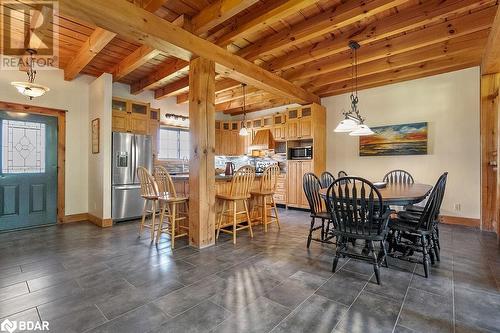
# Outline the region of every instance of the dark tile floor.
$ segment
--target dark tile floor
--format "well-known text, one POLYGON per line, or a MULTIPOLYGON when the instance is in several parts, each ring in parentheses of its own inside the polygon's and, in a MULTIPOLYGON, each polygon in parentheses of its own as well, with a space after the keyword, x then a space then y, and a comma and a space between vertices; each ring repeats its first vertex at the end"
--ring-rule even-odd
POLYGON ((147 235, 138 240, 136 223, 120 224, 106 231, 85 223, 0 234, 0 320, 49 320, 50 332, 316 332, 500 332, 500 251, 494 235, 460 227, 441 226, 442 261, 432 268, 430 279, 424 279, 422 267, 412 264, 390 260, 390 269, 382 269, 382 286, 375 284, 371 266, 352 260, 342 260, 336 273, 331 273, 332 247, 313 243, 309 251, 304 247, 309 222, 307 212, 281 210, 282 228, 279 232, 273 226, 267 235, 256 227, 254 240, 250 240, 245 232, 240 233, 236 247, 226 240, 202 251, 187 247, 183 241, 178 241, 176 250, 172 251, 166 236, 158 247, 152 246, 147 235))

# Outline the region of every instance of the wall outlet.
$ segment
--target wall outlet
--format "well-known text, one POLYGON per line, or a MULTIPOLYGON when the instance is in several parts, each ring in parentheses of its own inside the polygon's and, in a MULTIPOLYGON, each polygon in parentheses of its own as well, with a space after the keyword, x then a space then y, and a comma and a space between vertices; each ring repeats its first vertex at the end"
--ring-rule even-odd
POLYGON ((454 206, 454 210, 456 211, 460 211, 461 209, 461 204, 459 203, 455 203, 454 206))

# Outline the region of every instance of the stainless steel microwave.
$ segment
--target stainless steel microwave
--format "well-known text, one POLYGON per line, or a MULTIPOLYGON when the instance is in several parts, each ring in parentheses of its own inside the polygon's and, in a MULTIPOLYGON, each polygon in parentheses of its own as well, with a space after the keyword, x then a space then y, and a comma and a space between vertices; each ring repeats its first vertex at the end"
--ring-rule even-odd
POLYGON ((310 146, 306 146, 308 147, 297 147, 289 148, 289 159, 294 160, 303 160, 312 159, 313 152, 313 148, 310 146))

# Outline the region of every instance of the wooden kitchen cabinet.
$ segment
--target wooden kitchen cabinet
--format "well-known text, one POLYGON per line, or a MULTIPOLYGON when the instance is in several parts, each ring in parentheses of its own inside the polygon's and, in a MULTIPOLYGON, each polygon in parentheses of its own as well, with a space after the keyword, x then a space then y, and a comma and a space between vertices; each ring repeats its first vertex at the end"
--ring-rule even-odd
POLYGON ((153 158, 155 161, 158 157, 159 134, 160 124, 160 110, 158 109, 150 109, 149 124, 149 134, 151 135, 152 139, 151 138, 152 144, 153 158))
POLYGON ((275 140, 286 140, 287 137, 286 132, 286 126, 284 125, 275 125, 273 128, 273 136, 275 140))
POLYGON ((149 132, 150 110, 149 103, 127 100, 119 98, 113 98, 112 103, 112 130, 118 132, 128 132, 138 134, 150 134, 149 132))
POLYGON ((303 190, 303 183, 302 179, 304 174, 313 171, 313 166, 312 161, 294 161, 290 160, 288 163, 288 172, 287 176, 288 178, 287 205, 293 207, 304 208, 308 208, 309 206, 303 190))
POLYGON ((301 139, 304 138, 308 138, 312 137, 312 118, 310 117, 306 117, 308 118, 303 118, 299 119, 298 133, 299 133, 298 137, 301 139))
POLYGON ((295 140, 299 138, 299 121, 300 120, 296 119, 291 120, 289 119, 286 124, 286 132, 287 130, 286 138, 289 140, 295 140))

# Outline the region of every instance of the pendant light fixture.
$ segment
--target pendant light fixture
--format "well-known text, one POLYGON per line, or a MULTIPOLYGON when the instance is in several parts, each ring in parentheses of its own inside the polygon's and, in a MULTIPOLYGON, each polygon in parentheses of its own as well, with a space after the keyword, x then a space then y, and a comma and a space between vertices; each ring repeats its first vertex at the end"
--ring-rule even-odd
POLYGON ((248 130, 246 127, 246 90, 245 92, 246 84, 244 83, 242 84, 243 96, 243 113, 244 115, 243 120, 241 123, 241 127, 239 133, 240 136, 247 136, 249 135, 248 130))
POLYGON ((343 133, 349 133, 350 136, 362 136, 375 134, 368 126, 364 124, 364 120, 361 116, 357 105, 359 101, 358 96, 357 80, 358 72, 358 62, 357 51, 361 46, 355 41, 350 41, 349 45, 352 55, 352 91, 350 97, 350 111, 342 113, 345 117, 333 131, 343 133))
POLYGON ((43 95, 50 90, 47 86, 39 85, 34 83, 36 72, 34 69, 34 56, 37 52, 33 49, 28 49, 26 50, 29 54, 27 61, 27 68, 28 82, 11 82, 11 85, 15 87, 20 94, 29 97, 30 101, 35 97, 39 97, 43 95))

